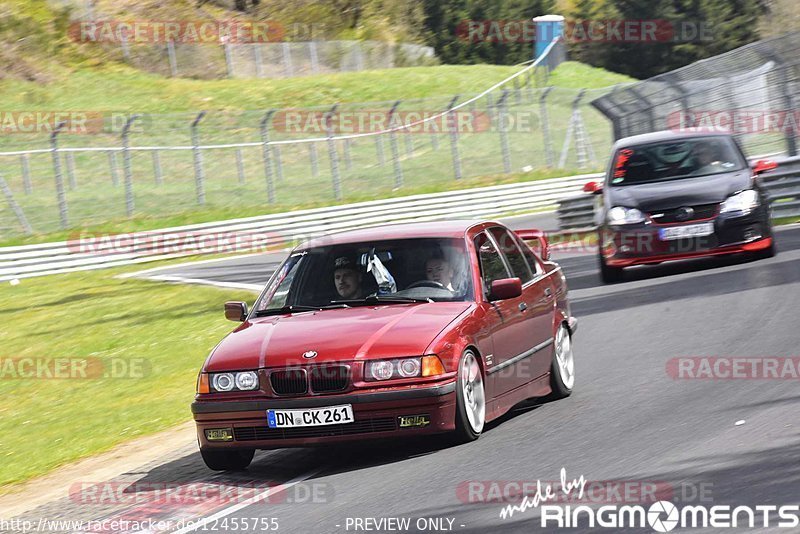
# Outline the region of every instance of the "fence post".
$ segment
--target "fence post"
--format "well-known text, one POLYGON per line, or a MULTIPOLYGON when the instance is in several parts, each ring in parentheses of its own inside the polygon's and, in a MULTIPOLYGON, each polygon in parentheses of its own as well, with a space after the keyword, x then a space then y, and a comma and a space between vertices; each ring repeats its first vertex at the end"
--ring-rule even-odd
POLYGON ((124 172, 124 181, 126 208, 126 212, 127 216, 131 216, 134 211, 133 181, 129 145, 129 131, 132 124, 140 115, 132 115, 126 122, 122 129, 123 164, 124 172))
POLYGON ((51 150, 55 181, 61 228, 65 230, 68 226, 68 208, 66 194, 64 188, 62 170, 58 146, 57 137, 65 125, 65 122, 60 122, 54 129, 50 137, 51 150))
POLYGON ((317 43, 314 39, 308 42, 310 60, 312 73, 319 73, 319 63, 318 56, 317 43))
POLYGON ((195 176, 197 201, 198 205, 205 205, 205 200, 204 175, 203 170, 202 153, 199 147, 199 137, 198 126, 200 122, 206 114, 206 111, 201 111, 194 120, 191 125, 191 133, 193 157, 195 176))
POLYGON ((170 72, 172 77, 178 77, 177 60, 176 58, 175 45, 173 41, 167 41, 167 47, 168 57, 170 68, 170 72))
POLYGON ((245 182, 243 155, 241 148, 237 148, 235 152, 236 162, 238 181, 239 184, 244 184, 245 182))
POLYGON ((115 151, 109 150, 107 153, 109 168, 112 180, 112 185, 116 187, 119 185, 119 180, 117 164, 116 155, 115 151))
POLYGON ((327 144, 332 176, 334 196, 336 200, 341 200, 341 182, 338 164, 338 155, 333 137, 332 120, 338 109, 338 104, 336 104, 325 114, 324 118, 327 135, 327 144))
POLYGON ((75 163, 73 154, 70 152, 66 152, 65 155, 66 165, 67 169, 68 183, 69 190, 76 190, 77 184, 75 173, 75 163))
POLYGON ((498 124, 500 139, 503 168, 506 174, 511 173, 511 157, 508 139, 507 110, 507 100, 509 93, 507 89, 504 89, 501 97, 497 102, 498 112, 498 124))
POLYGON ((389 127, 390 145, 392 155, 395 179, 395 189, 399 188, 403 186, 404 178, 400 159, 397 135, 394 123, 394 115, 401 102, 399 99, 393 105, 389 112, 388 123, 389 127))
POLYGON ((286 77, 293 77, 293 67, 291 55, 291 51, 288 42, 282 42, 282 51, 283 59, 284 73, 286 77))
POLYGON ((379 165, 381 166, 385 166, 385 158, 384 151, 382 133, 375 136, 376 151, 379 165))
POLYGON ((448 128, 450 135, 452 160, 453 162, 454 176, 456 180, 460 180, 462 177, 462 171, 458 143, 457 120, 453 109, 457 100, 459 99, 460 95, 455 95, 448 105, 447 122, 448 128))
POLYGON ((228 79, 234 77, 232 56, 231 55, 230 44, 227 40, 223 43, 223 47, 226 65, 226 71, 228 79))
POLYGON ((158 185, 163 185, 163 176, 160 158, 160 152, 157 150, 152 150, 151 155, 155 184, 158 185))
POLYGON ((29 158, 28 154, 24 154, 20 156, 21 162, 22 174, 24 191, 26 195, 27 195, 32 193, 32 187, 30 173, 29 158))
POLYGON ((260 132, 262 144, 262 154, 266 181, 268 202, 272 205, 275 201, 275 194, 269 137, 268 128, 268 124, 275 110, 269 110, 264 116, 260 122, 260 132))
POLYGON ((12 193, 4 178, 0 174, 0 187, 8 203, 14 212, 20 224, 27 235, 32 235, 33 231, 23 211, 14 198, 12 193))
POLYGON ((545 153, 545 159, 547 167, 553 167, 554 161, 554 152, 552 139, 549 124, 549 118, 546 103, 546 99, 549 93, 553 89, 552 85, 544 88, 539 98, 539 104, 542 127, 543 142, 545 153))
POLYGON ((253 51, 255 68, 256 78, 264 78, 263 65, 263 61, 261 47, 261 43, 252 43, 253 51))

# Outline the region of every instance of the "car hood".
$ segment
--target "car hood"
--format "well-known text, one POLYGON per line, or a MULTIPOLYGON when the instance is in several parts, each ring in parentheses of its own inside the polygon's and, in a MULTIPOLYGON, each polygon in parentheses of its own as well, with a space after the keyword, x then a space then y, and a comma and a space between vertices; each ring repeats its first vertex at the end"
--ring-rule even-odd
POLYGON ((380 305, 316 311, 257 318, 244 323, 220 342, 206 362, 205 371, 221 371, 363 359, 375 359, 421 355, 438 334, 471 306, 471 302, 436 302, 432 303, 380 305), (317 356, 309 360, 302 356, 308 351, 315 351, 317 356))
POLYGON ((752 175, 747 169, 734 172, 716 175, 665 181, 647 184, 616 187, 612 186, 607 188, 606 204, 609 208, 615 206, 621 206, 635 208, 645 211, 661 210, 689 206, 718 203, 722 202, 729 196, 741 190, 750 188, 752 184, 752 175))

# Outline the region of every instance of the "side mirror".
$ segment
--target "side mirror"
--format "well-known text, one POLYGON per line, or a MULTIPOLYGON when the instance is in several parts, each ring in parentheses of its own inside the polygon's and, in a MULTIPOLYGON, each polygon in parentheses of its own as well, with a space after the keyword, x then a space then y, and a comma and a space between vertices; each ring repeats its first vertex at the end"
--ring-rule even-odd
POLYGON ((549 261, 551 255, 549 241, 545 232, 535 229, 529 230, 516 230, 515 232, 522 240, 531 245, 531 248, 545 261, 549 261))
POLYGON ((590 194, 600 194, 603 190, 603 186, 602 182, 595 181, 591 181, 586 183, 583 187, 583 191, 590 194))
POLYGON ((491 300, 505 300, 515 298, 521 296, 522 292, 522 284, 520 278, 508 278, 506 279, 494 280, 491 285, 490 294, 491 300))
POLYGON ((778 166, 777 162, 767 159, 763 159, 755 162, 752 166, 753 172, 757 175, 769 171, 776 169, 778 166))
POLYGON ((246 302, 230 301, 224 305, 226 319, 237 322, 242 322, 246 319, 248 311, 246 302))

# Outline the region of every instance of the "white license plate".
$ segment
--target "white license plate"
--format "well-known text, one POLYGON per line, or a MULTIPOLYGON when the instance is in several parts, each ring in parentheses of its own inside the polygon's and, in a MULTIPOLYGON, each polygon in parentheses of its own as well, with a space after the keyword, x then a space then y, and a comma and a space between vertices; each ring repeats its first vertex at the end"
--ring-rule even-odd
POLYGON ((269 428, 287 428, 296 427, 319 426, 350 423, 354 422, 353 410, 351 404, 328 407, 307 409, 273 410, 267 410, 267 420, 269 428))
POLYGON ((705 223, 663 228, 659 229, 659 236, 661 240, 670 240, 708 236, 714 233, 714 222, 707 222, 705 223))

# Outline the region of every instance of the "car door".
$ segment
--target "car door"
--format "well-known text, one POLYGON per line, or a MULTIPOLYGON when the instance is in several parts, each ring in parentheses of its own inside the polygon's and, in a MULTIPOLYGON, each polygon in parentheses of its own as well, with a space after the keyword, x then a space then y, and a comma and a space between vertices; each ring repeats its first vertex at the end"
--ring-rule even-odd
MULTIPOLYGON (((491 323, 490 330, 494 350, 487 362, 487 376, 492 386, 492 390, 499 394, 506 392, 520 384, 520 380, 515 376, 518 370, 515 364, 523 353, 532 345, 531 333, 526 331, 525 324, 526 315, 521 306, 523 300, 522 296, 513 299, 499 300, 485 302, 486 316, 491 323)), ((513 277, 508 263, 499 250, 498 245, 488 232, 484 231, 475 237, 475 247, 478 253, 484 290, 484 295, 488 296, 492 281, 513 277)))
POLYGON ((552 354, 552 332, 554 295, 548 279, 543 276, 543 268, 537 263, 531 264, 523 252, 525 245, 512 233, 508 229, 501 227, 493 227, 489 231, 497 244, 500 252, 506 261, 513 276, 520 278, 522 282, 522 294, 519 299, 515 299, 520 318, 515 328, 519 330, 518 336, 526 343, 513 366, 514 370, 512 378, 507 385, 511 388, 519 386, 548 373, 552 354))

